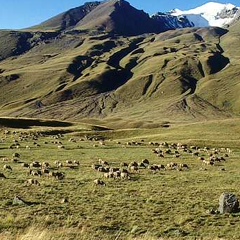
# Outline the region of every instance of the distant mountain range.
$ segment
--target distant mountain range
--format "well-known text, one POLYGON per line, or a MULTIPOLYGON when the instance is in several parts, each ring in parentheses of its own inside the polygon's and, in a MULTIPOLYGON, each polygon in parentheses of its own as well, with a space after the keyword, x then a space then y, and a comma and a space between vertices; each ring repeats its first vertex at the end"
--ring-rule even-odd
POLYGON ((230 4, 223 4, 214 2, 210 2, 191 10, 183 11, 185 10, 174 9, 169 12, 164 12, 166 13, 159 12, 150 17, 147 13, 136 9, 127 2, 123 0, 110 0, 112 1, 98 2, 90 2, 86 3, 82 6, 71 9, 48 20, 33 28, 37 29, 74 30, 85 30, 89 29, 102 30, 109 32, 113 31, 123 35, 135 35, 152 32, 159 33, 167 30, 171 30, 179 28, 194 27, 207 27, 211 26, 222 27, 226 27, 237 19, 239 15, 240 8, 230 4))
POLYGON ((169 12, 165 13, 158 12, 158 13, 152 16, 152 18, 157 19, 161 19, 161 20, 165 19, 165 23, 169 28, 173 29, 189 27, 208 27, 212 26, 217 27, 226 27, 235 21, 238 17, 240 13, 240 8, 235 6, 231 4, 224 4, 213 2, 209 2, 194 9, 184 11, 178 9, 174 9, 169 12))
POLYGON ((172 10, 169 14, 173 16, 181 17, 185 17, 192 23, 194 27, 210 27, 208 26, 224 27, 234 21, 238 14, 238 12, 240 8, 235 6, 231 4, 224 4, 213 2, 209 2, 197 8, 185 11, 180 11, 182 10, 176 9, 172 10))

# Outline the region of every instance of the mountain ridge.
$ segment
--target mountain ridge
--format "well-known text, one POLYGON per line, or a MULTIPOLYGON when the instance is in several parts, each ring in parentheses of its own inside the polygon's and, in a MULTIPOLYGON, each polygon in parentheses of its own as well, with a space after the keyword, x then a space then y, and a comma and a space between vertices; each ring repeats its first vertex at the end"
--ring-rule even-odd
POLYGON ((36 29, 40 26, 46 30, 48 29, 62 31, 72 27, 88 14, 90 12, 102 2, 97 1, 93 2, 87 2, 83 5, 75 8, 69 9, 69 10, 59 14, 39 24, 32 27, 26 29, 28 30, 32 29, 32 30, 36 29))
POLYGON ((110 1, 106 1, 99 5, 84 18, 76 25, 75 29, 80 30, 94 29, 99 30, 103 30, 103 31, 116 33, 122 35, 138 35, 151 32, 158 33, 166 30, 167 29, 159 25, 149 17, 149 15, 143 11, 136 9, 130 5, 127 1, 121 0, 114 0, 110 1))
MULTIPOLYGON (((155 32, 155 33, 178 28, 193 27, 210 27, 208 26, 224 27, 232 23, 239 14, 240 8, 232 4, 223 4, 215 2, 208 2, 208 3, 190 10, 184 10, 174 9, 168 12, 158 12, 150 17, 152 19, 158 21, 152 21, 153 28, 148 27, 148 31, 155 32), (158 22, 158 26, 157 28, 156 23, 158 22)), ((127 1, 121 0, 110 0, 101 2, 97 1, 93 2, 88 2, 83 5, 79 7, 74 8, 62 13, 40 24, 30 28, 31 29, 35 29, 39 28, 48 29, 65 30, 76 27, 80 28, 81 25, 92 29, 97 26, 93 23, 89 25, 92 13, 91 12, 97 7, 103 8, 103 5, 112 5, 117 6, 118 4, 123 6, 127 4, 133 8, 127 1), (84 20, 85 16, 88 18, 84 20)), ((137 10, 148 15, 143 10, 137 10)), ((145 20, 149 21, 145 15, 145 20)), ((127 16, 131 18, 131 14, 127 16)), ((130 19, 128 23, 131 23, 130 19)), ((108 26, 108 23, 104 24, 108 26)), ((107 8, 110 9, 111 7, 107 8)))
POLYGON ((178 9, 175 9, 165 13, 159 12, 151 16, 142 10, 138 10, 130 5, 127 1, 121 0, 110 0, 101 2, 97 1, 93 2, 88 2, 81 6, 69 10, 47 20, 40 24, 27 29, 34 31, 41 30, 45 31, 48 30, 63 31, 73 29, 84 31, 93 30, 92 29, 110 32, 118 29, 120 35, 135 35, 152 32, 153 33, 159 33, 165 31, 179 28, 194 27, 207 27, 211 26, 224 27, 234 22, 239 14, 240 8, 230 4, 222 4, 214 2, 209 2, 199 7, 192 9, 183 11, 178 9), (121 19, 117 16, 123 15, 118 11, 123 11, 126 16, 121 19), (137 17, 140 22, 133 20, 137 17), (108 9, 108 12, 103 9, 108 9), (98 20, 95 19, 99 16, 98 20))

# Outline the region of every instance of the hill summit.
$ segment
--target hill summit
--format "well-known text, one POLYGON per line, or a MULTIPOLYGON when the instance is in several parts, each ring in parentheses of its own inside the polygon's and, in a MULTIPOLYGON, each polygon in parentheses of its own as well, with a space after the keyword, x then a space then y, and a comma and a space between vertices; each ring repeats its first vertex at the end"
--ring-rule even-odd
POLYGON ((92 30, 109 32, 116 33, 122 35, 137 35, 152 32, 157 33, 162 32, 168 29, 164 24, 162 25, 155 21, 154 19, 150 18, 148 14, 143 11, 138 10, 131 6, 127 1, 121 0, 109 0, 111 1, 99 2, 92 2, 86 3, 82 6, 75 8, 69 10, 61 14, 46 21, 39 25, 33 27, 32 29, 47 30, 56 30, 60 31, 67 30, 79 30, 83 31, 92 30))

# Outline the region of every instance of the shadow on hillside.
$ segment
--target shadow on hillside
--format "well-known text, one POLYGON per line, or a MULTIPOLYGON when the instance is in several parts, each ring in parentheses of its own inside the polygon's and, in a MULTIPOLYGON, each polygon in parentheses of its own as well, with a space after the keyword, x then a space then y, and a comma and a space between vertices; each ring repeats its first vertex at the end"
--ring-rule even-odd
POLYGON ((36 126, 55 127, 69 127, 73 125, 73 124, 68 122, 64 122, 53 120, 46 120, 28 119, 10 118, 0 118, 0 126, 14 128, 22 128, 26 129, 32 127, 32 126, 36 126))

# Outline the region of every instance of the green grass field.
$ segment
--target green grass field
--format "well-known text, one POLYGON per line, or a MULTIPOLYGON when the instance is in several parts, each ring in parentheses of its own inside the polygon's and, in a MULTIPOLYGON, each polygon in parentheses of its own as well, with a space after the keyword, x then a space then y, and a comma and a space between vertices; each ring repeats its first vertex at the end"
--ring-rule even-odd
POLYGON ((79 126, 63 127, 59 122, 57 127, 31 126, 27 129, 3 127, 0 132, 0 172, 7 177, 0 180, 0 239, 96 239, 240 239, 239 227, 240 217, 239 213, 223 215, 209 213, 210 209, 218 210, 218 198, 222 192, 231 192, 240 197, 240 191, 238 186, 240 146, 239 137, 239 119, 190 124, 175 124, 168 128, 146 129, 110 130, 95 131, 83 126, 79 126), (139 163, 144 159, 148 159, 151 166, 163 164, 167 170, 154 171, 147 168, 140 168, 136 171, 130 171, 130 179, 104 178, 102 172, 92 169, 92 164, 98 164, 99 158, 108 162, 111 167, 119 167, 122 162, 129 163, 135 161, 139 163), (21 166, 22 162, 29 164, 34 161, 50 163, 49 171, 57 171, 65 173, 65 178, 60 180, 47 176, 29 176, 29 169, 21 166), (187 144, 189 150, 191 146, 198 146, 200 150, 191 150, 200 152, 198 156, 170 146, 171 154, 164 153, 164 158, 160 157, 153 153, 152 149, 158 148, 165 152, 168 148, 156 145, 165 142, 187 144), (226 161, 216 162, 213 166, 203 164, 199 157, 209 158, 209 154, 217 149, 219 158, 227 153, 230 157, 225 157, 226 161), (167 168, 169 162, 188 164, 188 168, 179 170, 167 168), (30 205, 14 205, 13 200, 16 195, 27 201, 30 205), (41 185, 30 185, 26 183, 26 179, 36 179, 41 185), (95 179, 99 179, 105 182, 106 186, 93 184, 95 179), (15 153, 21 154, 17 162, 12 160, 15 153), (59 168, 54 164, 55 160, 61 162, 63 166, 59 168), (79 161, 79 165, 65 163, 69 161, 79 161), (4 170, 4 165, 10 165, 12 170, 4 170), (175 151, 179 151, 180 157, 176 157, 175 151), (209 147, 208 152, 204 151, 203 147, 209 147), (69 200, 62 204, 63 197, 69 200), (227 148, 231 148, 231 152, 227 152, 227 148))

